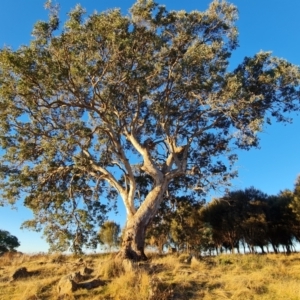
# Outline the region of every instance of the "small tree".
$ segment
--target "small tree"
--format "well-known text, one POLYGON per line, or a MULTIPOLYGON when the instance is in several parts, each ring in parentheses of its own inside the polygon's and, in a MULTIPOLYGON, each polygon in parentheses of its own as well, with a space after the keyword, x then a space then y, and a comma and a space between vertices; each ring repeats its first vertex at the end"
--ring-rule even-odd
POLYGON ((172 216, 172 212, 170 208, 169 203, 168 201, 164 201, 161 205, 159 210, 158 212, 154 217, 151 223, 148 227, 146 233, 146 243, 152 246, 155 246, 158 250, 159 254, 163 254, 164 247, 170 243, 170 229, 172 216))
POLYGON ((287 252, 290 253, 293 245, 293 239, 296 237, 295 232, 296 234, 295 228, 297 224, 296 216, 293 212, 291 207, 291 203, 293 199, 293 193, 287 190, 281 192, 275 196, 270 196, 268 199, 268 215, 267 219, 268 223, 268 235, 269 241, 275 253, 279 251, 279 246, 285 247, 287 252))
POLYGON ((290 202, 289 207, 291 210, 293 214, 294 223, 293 226, 293 230, 295 237, 299 243, 300 239, 300 176, 298 176, 296 180, 294 190, 292 193, 291 198, 292 198, 290 202))
POLYGON ((246 242, 251 250, 254 251, 254 246, 259 246, 263 251, 263 246, 267 245, 267 225, 268 227, 266 214, 267 208, 267 200, 268 196, 262 192, 252 187, 247 189, 228 192, 221 198, 214 200, 202 209, 202 218, 209 223, 212 228, 216 244, 223 245, 229 246, 232 252, 236 247, 239 252, 239 246, 240 242, 246 242))
POLYGON ((0 254, 2 254, 9 251, 16 251, 15 247, 16 248, 20 246, 20 244, 17 238, 9 233, 9 232, 4 230, 0 230, 0 254))
POLYGON ((196 251, 200 249, 201 239, 203 224, 200 218, 200 209, 203 204, 193 200, 186 197, 179 197, 175 199, 174 204, 175 209, 173 213, 170 229, 170 235, 174 243, 178 246, 179 250, 187 252, 196 251))
POLYGON ((294 189, 292 197, 293 198, 290 204, 290 207, 295 215, 299 223, 300 221, 300 176, 298 176, 296 180, 294 189))
POLYGON ((241 223, 242 217, 236 209, 236 207, 232 207, 227 199, 219 198, 221 199, 214 199, 203 208, 201 212, 203 221, 209 223, 212 229, 213 237, 215 241, 216 246, 220 248, 223 246, 230 249, 234 253, 234 248, 238 246, 241 237, 241 233, 238 229, 241 223))
POLYGON ((119 245, 120 241, 120 234, 121 232, 120 225, 112 221, 106 221, 101 227, 99 233, 99 237, 100 243, 107 245, 111 252, 112 247, 115 247, 119 245))
POLYGON ((153 221, 147 231, 147 243, 158 248, 160 254, 161 252, 162 254, 164 246, 174 244, 178 246, 181 250, 190 251, 199 248, 199 244, 201 243, 200 234, 202 226, 203 225, 200 219, 200 208, 203 204, 202 202, 183 196, 172 197, 171 195, 172 185, 168 192, 168 199, 165 199, 158 212, 153 219, 153 221))
POLYGON ((51 7, 49 22, 37 22, 33 30, 34 40, 28 45, 16 50, 5 48, 0 51, 0 141, 2 146, 0 165, 2 201, 14 202, 25 195, 25 205, 34 211, 34 220, 26 223, 27 227, 39 230, 40 226, 62 231, 67 238, 80 237, 81 242, 88 243, 95 227, 103 221, 108 208, 121 195, 127 214, 127 220, 120 258, 145 259, 144 246, 146 229, 157 212, 172 181, 178 181, 177 193, 198 199, 210 189, 220 185, 228 185, 236 173, 232 167, 236 159, 234 148, 249 149, 258 145, 257 134, 272 117, 279 122, 290 121, 284 113, 299 110, 299 68, 266 52, 260 52, 252 57, 248 57, 233 71, 227 71, 231 54, 238 45, 236 22, 238 9, 225 1, 213 1, 206 12, 168 11, 151 0, 137 0, 130 11, 130 15, 122 16, 120 10, 116 9, 83 18, 84 11, 79 5, 71 11, 62 31, 56 35, 59 24, 58 11, 51 7))

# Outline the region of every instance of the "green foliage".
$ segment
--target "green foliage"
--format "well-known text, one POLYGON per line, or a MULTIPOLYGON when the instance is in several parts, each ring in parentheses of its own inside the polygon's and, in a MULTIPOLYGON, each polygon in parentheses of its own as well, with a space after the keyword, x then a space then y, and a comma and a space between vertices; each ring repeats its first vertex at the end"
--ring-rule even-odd
POLYGON ((195 253, 214 249, 215 245, 213 238, 213 231, 211 225, 202 218, 202 210, 204 206, 204 201, 200 201, 196 199, 191 199, 190 197, 182 196, 175 197, 168 193, 169 199, 165 199, 150 225, 147 229, 147 237, 146 242, 148 245, 155 246, 161 254, 165 250, 167 246, 172 247, 176 246, 176 249, 181 252, 193 252, 195 253))
POLYGON ((164 201, 155 217, 147 230, 147 243, 152 246, 156 246, 161 254, 164 250, 164 246, 170 246, 175 245, 181 250, 189 251, 198 247, 201 242, 201 227, 204 226, 200 219, 200 214, 199 216, 200 209, 203 203, 194 200, 189 197, 183 196, 179 197, 170 197, 169 193, 169 199, 164 201))
POLYGON ((9 232, 4 230, 0 230, 0 255, 6 252, 11 251, 17 251, 14 249, 20 246, 20 244, 17 238, 9 233, 9 232))
POLYGON ((130 10, 130 16, 124 16, 116 9, 84 17, 84 10, 78 5, 69 14, 69 18, 58 35, 53 33, 59 26, 58 10, 48 1, 49 21, 36 23, 33 32, 34 38, 29 45, 16 50, 4 48, 0 52, 0 143, 1 147, 0 176, 1 204, 12 203, 24 197, 24 205, 33 211, 35 217, 23 226, 38 230, 43 229, 52 249, 66 249, 70 244, 75 252, 84 245, 93 245, 97 234, 96 228, 104 222, 106 213, 115 206, 118 195, 122 198, 129 218, 141 219, 145 227, 155 215, 169 188, 175 182, 177 192, 198 200, 210 189, 230 184, 230 180, 237 175, 233 167, 236 158, 234 147, 247 149, 258 145, 257 132, 261 131, 265 122, 270 123, 270 117, 280 122, 289 122, 286 113, 299 110, 299 68, 268 53, 262 52, 247 58, 232 72, 227 70, 231 53, 238 45, 236 22, 238 9, 225 1, 214 0, 206 12, 169 11, 152 1, 137 1, 130 10))
POLYGON ((300 176, 298 176, 296 180, 295 186, 293 194, 293 198, 291 202, 290 207, 295 215, 299 223, 300 221, 300 176))
POLYGON ((172 218, 170 232, 171 238, 174 243, 178 245, 179 249, 185 249, 187 252, 193 249, 197 249, 197 247, 201 242, 201 230, 203 226, 200 217, 200 209, 202 204, 185 197, 180 198, 176 199, 175 206, 176 207, 172 218))
POLYGON ((298 237, 297 236, 296 232, 299 231, 299 225, 296 221, 295 215, 290 207, 293 197, 291 191, 284 191, 277 196, 273 196, 269 197, 268 202, 268 233, 269 240, 275 252, 279 252, 279 246, 284 245, 287 249, 288 252, 291 252, 291 248, 293 244, 293 239, 298 237))

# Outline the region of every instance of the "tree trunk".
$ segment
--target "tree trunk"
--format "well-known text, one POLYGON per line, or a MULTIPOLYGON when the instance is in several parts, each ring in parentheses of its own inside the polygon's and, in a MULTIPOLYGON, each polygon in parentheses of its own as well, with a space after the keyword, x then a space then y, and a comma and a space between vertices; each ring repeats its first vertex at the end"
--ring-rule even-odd
POLYGON ((271 243, 273 250, 275 254, 278 254, 278 250, 275 244, 271 243))
POLYGON ((145 234, 148 223, 147 225, 145 222, 139 222, 133 219, 128 221, 124 233, 121 249, 117 256, 117 259, 129 259, 135 261, 148 260, 144 252, 145 238, 145 234))
POLYGON ((161 241, 159 241, 158 244, 158 251, 161 256, 163 253, 163 248, 165 243, 161 241))
POLYGON ((158 182, 156 186, 151 190, 144 201, 138 209, 133 215, 127 215, 127 221, 122 243, 121 249, 117 256, 117 259, 129 259, 134 261, 147 260, 147 258, 144 252, 145 240, 145 235, 147 227, 150 223, 154 216, 157 212, 159 208, 161 202, 168 185, 168 180, 161 181, 163 182, 158 182))
POLYGON ((286 245, 286 254, 288 255, 292 253, 291 250, 291 249, 290 245, 286 245))
POLYGON ((264 250, 264 246, 263 245, 259 245, 259 247, 260 247, 262 252, 260 253, 265 254, 266 252, 264 250))

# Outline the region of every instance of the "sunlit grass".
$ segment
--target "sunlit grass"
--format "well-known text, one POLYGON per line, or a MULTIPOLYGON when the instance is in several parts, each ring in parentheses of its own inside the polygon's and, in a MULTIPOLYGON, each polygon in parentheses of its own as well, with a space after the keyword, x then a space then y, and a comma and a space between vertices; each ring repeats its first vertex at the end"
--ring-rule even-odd
MULTIPOLYGON (((123 265, 114 260, 114 255, 90 255, 83 257, 84 263, 94 270, 90 278, 98 278, 104 281, 105 285, 90 290, 80 289, 70 294, 69 299, 143 300, 189 299, 200 299, 211 300, 220 299, 271 300, 285 299, 293 300, 300 299, 300 254, 294 254, 287 256, 282 254, 254 255, 223 255, 198 259, 187 260, 188 254, 160 256, 153 254, 148 263, 133 264, 133 270, 125 272, 123 265)), ((32 255, 7 254, 0 257, 0 300, 11 300, 58 299, 57 285, 61 277, 81 268, 78 262, 79 257, 72 256, 36 254, 32 255), (13 272, 20 267, 26 267, 28 271, 33 273, 30 277, 11 281, 13 272)))

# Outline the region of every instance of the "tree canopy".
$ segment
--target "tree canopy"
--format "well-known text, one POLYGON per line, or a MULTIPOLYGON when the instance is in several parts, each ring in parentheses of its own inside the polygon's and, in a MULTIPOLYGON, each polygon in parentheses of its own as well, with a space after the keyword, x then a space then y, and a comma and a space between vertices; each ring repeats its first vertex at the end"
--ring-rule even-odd
POLYGON ((129 15, 122 15, 118 8, 84 17, 84 10, 78 5, 69 14, 69 18, 59 32, 58 10, 51 6, 48 22, 38 22, 33 29, 34 38, 28 46, 22 46, 17 51, 4 47, 0 52, 0 99, 1 183, 1 201, 13 202, 24 197, 24 205, 33 210, 35 218, 24 225, 36 229, 46 228, 45 234, 54 241, 53 234, 64 236, 63 240, 94 246, 95 228, 105 220, 105 215, 119 195, 122 199, 127 212, 126 237, 123 241, 126 255, 132 250, 133 257, 144 258, 143 246, 146 228, 156 213, 170 186, 176 182, 175 196, 183 194, 199 199, 210 189, 229 184, 236 173, 232 166, 236 158, 234 148, 249 149, 258 145, 258 133, 272 118, 280 122, 289 122, 288 113, 299 109, 299 68, 264 51, 246 59, 232 71, 227 71, 231 54, 238 46, 238 32, 236 27, 237 7, 224 1, 213 1, 205 12, 170 11, 150 0, 138 0, 131 9, 129 15))
POLYGON ((20 246, 18 239, 18 238, 12 235, 7 231, 3 230, 0 230, 0 255, 6 252, 11 251, 17 251, 14 249, 20 246))

